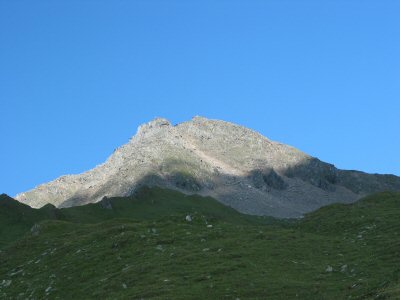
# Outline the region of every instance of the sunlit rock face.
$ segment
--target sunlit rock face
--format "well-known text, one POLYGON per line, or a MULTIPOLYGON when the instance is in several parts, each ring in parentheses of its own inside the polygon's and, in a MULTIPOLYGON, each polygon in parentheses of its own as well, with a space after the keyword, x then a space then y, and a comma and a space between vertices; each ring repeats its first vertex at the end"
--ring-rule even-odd
POLYGON ((290 146, 272 141, 256 132, 244 127, 224 121, 207 119, 202 117, 195 117, 191 120, 174 126, 167 119, 159 118, 140 126, 128 143, 115 150, 106 162, 84 173, 77 175, 67 175, 16 196, 18 200, 33 207, 40 207, 50 202, 59 208, 97 202, 106 197, 132 195, 138 187, 143 185, 167 187, 190 194, 194 193, 212 197, 244 213, 280 217, 299 217, 324 205, 337 202, 350 203, 367 194, 385 190, 400 190, 400 178, 392 175, 380 175, 340 170, 290 146))

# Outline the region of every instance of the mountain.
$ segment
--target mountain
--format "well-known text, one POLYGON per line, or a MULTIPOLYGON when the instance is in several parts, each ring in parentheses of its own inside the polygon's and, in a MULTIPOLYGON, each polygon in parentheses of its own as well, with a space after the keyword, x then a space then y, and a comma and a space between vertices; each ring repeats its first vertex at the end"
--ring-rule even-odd
MULTIPOLYGON (((301 219, 288 220, 244 215, 210 198, 190 196, 174 191, 157 188, 141 188, 134 197, 108 198, 98 203, 59 209, 48 206, 48 211, 56 211, 56 220, 50 216, 33 225, 31 230, 0 249, 0 299, 230 299, 400 299, 400 217, 400 193, 378 193, 351 204, 333 204, 307 214, 301 219)), ((24 206, 9 198, 7 203, 0 200, 0 208, 16 215, 17 206, 32 215, 42 210, 24 206)), ((18 221, 6 229, 14 233, 13 226, 20 225, 18 221)))
POLYGON ((51 182, 41 185, 34 189, 17 195, 16 199, 35 208, 51 203, 57 207, 68 207, 97 202, 106 197, 133 195, 140 186, 158 186, 177 190, 189 194, 196 194, 213 197, 221 202, 247 214, 281 217, 299 217, 322 206, 335 202, 351 203, 368 194, 387 190, 400 191, 400 178, 392 175, 367 174, 362 172, 340 170, 292 147, 272 141, 256 132, 241 126, 220 120, 211 120, 201 117, 195 117, 191 120, 174 126, 166 119, 158 118, 141 126, 128 143, 115 150, 106 162, 82 174, 63 176, 51 182))

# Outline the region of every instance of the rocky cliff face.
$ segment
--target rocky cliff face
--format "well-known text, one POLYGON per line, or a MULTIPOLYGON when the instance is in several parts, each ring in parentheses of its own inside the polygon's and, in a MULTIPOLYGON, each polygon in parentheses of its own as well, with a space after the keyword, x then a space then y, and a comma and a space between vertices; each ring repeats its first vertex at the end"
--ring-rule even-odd
POLYGON ((274 142, 251 130, 231 123, 199 117, 195 117, 190 121, 173 126, 167 119, 158 118, 139 127, 137 134, 131 138, 129 142, 116 150, 106 162, 82 174, 63 176, 49 183, 43 184, 32 190, 17 195, 16 199, 33 207, 40 207, 48 203, 61 207, 80 205, 100 201, 103 197, 132 195, 141 185, 155 185, 179 190, 189 194, 194 193, 210 196, 244 213, 280 217, 298 217, 305 213, 334 202, 352 202, 369 193, 387 190, 400 190, 400 178, 392 175, 375 175, 354 171, 337 170, 333 165, 325 163, 294 148, 280 143, 274 142))

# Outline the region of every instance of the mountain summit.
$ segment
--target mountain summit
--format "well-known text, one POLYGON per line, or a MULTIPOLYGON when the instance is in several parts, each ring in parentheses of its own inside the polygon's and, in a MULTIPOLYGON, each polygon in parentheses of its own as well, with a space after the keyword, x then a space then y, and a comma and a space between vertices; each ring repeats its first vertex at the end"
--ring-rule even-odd
POLYGON ((292 147, 270 140, 256 132, 241 126, 220 120, 212 120, 202 117, 195 117, 191 120, 174 126, 166 119, 158 118, 139 127, 137 132, 128 143, 115 150, 106 162, 82 174, 63 176, 53 181, 39 186, 34 189, 17 195, 16 199, 33 207, 40 207, 48 203, 61 207, 68 207, 101 201, 104 197, 132 195, 140 186, 159 186, 178 190, 190 194, 198 194, 212 197, 244 213, 258 215, 268 215, 278 217, 297 217, 325 205, 337 202, 350 203, 370 193, 388 190, 400 190, 400 178, 393 175, 385 175, 369 174, 361 172, 340 170, 292 147))

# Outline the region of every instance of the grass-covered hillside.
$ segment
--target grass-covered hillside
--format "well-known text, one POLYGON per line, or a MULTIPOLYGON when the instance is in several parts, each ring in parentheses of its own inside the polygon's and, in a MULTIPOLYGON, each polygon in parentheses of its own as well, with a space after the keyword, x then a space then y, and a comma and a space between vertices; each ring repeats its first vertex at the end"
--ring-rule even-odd
POLYGON ((141 190, 135 197, 106 199, 101 203, 65 209, 56 209, 50 206, 34 210, 4 196, 0 200, 1 249, 0 256, 0 299, 238 299, 400 299, 400 193, 386 193, 374 195, 351 205, 334 205, 323 208, 296 221, 275 220, 242 215, 212 199, 185 195, 172 191, 155 188, 141 190), (190 214, 192 221, 185 220, 190 214))

